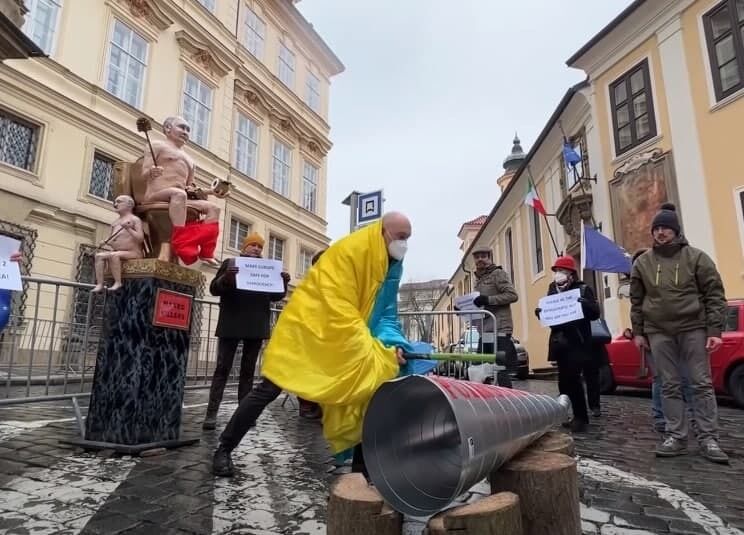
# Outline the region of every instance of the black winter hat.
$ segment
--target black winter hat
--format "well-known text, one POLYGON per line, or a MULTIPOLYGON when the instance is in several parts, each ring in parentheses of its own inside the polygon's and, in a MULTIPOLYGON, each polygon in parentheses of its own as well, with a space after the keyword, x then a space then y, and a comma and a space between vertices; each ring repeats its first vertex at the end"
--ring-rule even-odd
POLYGON ((665 203, 661 205, 660 210, 655 216, 652 222, 651 231, 659 227, 664 227, 673 230, 676 234, 680 234, 681 229, 675 205, 671 203, 665 203))

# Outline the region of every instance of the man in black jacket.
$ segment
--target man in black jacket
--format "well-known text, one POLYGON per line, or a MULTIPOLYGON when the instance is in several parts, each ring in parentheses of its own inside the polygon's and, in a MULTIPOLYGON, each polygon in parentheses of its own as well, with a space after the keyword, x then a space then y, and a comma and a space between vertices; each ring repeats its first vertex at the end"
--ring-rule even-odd
MULTIPOLYGON (((238 343, 242 341, 242 354, 238 393, 239 402, 251 391, 259 352, 264 340, 270 337, 271 321, 271 303, 285 298, 290 275, 283 271, 284 293, 265 293, 236 289, 236 275, 238 271, 233 258, 224 260, 210 286, 210 294, 220 297, 220 311, 215 335, 218 337, 217 362, 212 382, 206 416, 202 427, 206 430, 214 430, 216 426, 216 417, 223 395, 225 386, 232 366, 238 343)), ((240 256, 260 258, 263 250, 264 240, 259 234, 254 232, 245 238, 240 256)))
MULTIPOLYGON (((552 268, 555 277, 548 290, 548 295, 580 289, 579 300, 585 318, 551 327, 548 352, 548 360, 557 362, 559 374, 559 392, 568 396, 571 402, 574 417, 571 426, 572 431, 580 432, 585 430, 589 420, 587 405, 581 375, 584 364, 594 357, 591 327, 591 322, 600 317, 599 305, 591 288, 580 280, 575 260, 569 256, 562 256, 557 258, 552 268)), ((539 318, 542 310, 538 308, 534 311, 539 318)))

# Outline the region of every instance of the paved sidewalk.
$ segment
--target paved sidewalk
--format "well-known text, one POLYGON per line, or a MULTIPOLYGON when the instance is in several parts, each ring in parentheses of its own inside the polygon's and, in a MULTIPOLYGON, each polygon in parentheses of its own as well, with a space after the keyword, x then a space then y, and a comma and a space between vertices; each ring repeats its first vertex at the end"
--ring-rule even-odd
MULTIPOLYGON (((207 391, 190 391, 185 398, 184 434, 202 436, 200 444, 146 459, 86 454, 58 444, 59 439, 75 435, 71 408, 63 402, 0 409, 0 533, 66 533, 105 534, 126 533, 187 534, 236 533, 272 535, 323 534, 328 486, 336 474, 349 468, 334 469, 317 423, 299 419, 295 405, 280 406, 282 398, 270 407, 234 456, 239 473, 234 479, 214 479, 210 473, 211 454, 216 442, 217 432, 202 433, 200 426, 206 401, 207 391)), ((652 455, 657 436, 650 430, 649 399, 623 395, 605 398, 606 416, 591 425, 590 432, 576 440, 580 458, 584 532, 608 535, 639 535, 654 533, 744 535, 744 480, 744 411, 727 407, 721 408, 722 445, 732 456, 731 467, 713 465, 695 453, 683 458, 658 460, 652 455)), ((235 406, 235 391, 229 391, 220 413, 219 428, 225 424, 235 406)), ((532 381, 517 384, 525 389, 555 393, 555 383, 532 381)), ((419 535, 424 524, 407 518, 404 531, 408 535, 419 535)), ((474 498, 488 489, 481 486, 463 499, 474 498)))

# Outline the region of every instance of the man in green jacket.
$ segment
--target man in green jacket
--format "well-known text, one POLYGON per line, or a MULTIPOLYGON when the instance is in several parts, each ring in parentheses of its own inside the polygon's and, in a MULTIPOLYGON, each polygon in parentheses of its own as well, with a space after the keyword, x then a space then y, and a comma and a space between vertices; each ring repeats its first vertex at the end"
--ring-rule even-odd
POLYGON ((682 235, 674 204, 665 203, 652 221, 653 248, 640 256, 634 263, 631 276, 631 319, 636 345, 640 348, 650 348, 662 380, 663 410, 666 421, 666 439, 656 448, 656 455, 662 458, 687 454, 688 423, 681 388, 681 370, 687 370, 694 399, 694 413, 698 425, 701 454, 713 462, 728 463, 728 457, 718 444, 717 404, 712 383, 709 354, 722 346, 721 334, 725 319, 726 301, 722 279, 712 259, 701 250, 691 247, 682 235))
POLYGON ((511 311, 511 304, 518 301, 518 295, 512 282, 511 277, 502 267, 494 264, 491 248, 486 247, 476 247, 472 253, 476 268, 475 272, 476 282, 473 290, 481 295, 474 299, 474 304, 492 313, 496 321, 496 326, 493 325, 493 319, 487 316, 483 321, 480 331, 480 350, 484 353, 494 353, 494 336, 496 343, 496 349, 505 352, 505 360, 506 370, 498 371, 496 381, 499 386, 512 388, 510 373, 516 370, 518 359, 516 348, 512 339, 513 329, 513 321, 511 311))

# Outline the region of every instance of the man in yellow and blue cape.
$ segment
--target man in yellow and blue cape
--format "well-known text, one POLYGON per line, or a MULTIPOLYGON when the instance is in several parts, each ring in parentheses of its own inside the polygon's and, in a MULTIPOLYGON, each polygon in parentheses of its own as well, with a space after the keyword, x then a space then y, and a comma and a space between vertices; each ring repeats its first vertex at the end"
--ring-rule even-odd
POLYGON ((284 390, 321 405, 323 416, 323 431, 334 455, 343 456, 360 444, 363 416, 370 399, 380 385, 400 374, 425 373, 434 367, 435 362, 418 360, 407 363, 402 355, 413 350, 401 331, 397 313, 397 297, 411 224, 404 214, 393 212, 385 215, 382 220, 350 234, 327 249, 296 289, 279 318, 263 356, 262 380, 241 402, 220 437, 220 444, 214 455, 213 472, 220 476, 233 476, 231 453, 267 406, 284 390))

